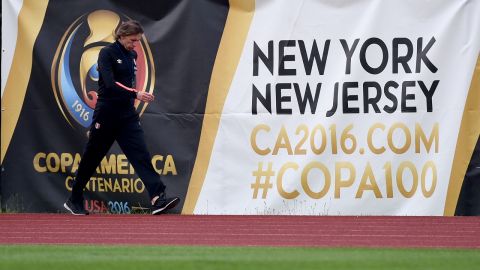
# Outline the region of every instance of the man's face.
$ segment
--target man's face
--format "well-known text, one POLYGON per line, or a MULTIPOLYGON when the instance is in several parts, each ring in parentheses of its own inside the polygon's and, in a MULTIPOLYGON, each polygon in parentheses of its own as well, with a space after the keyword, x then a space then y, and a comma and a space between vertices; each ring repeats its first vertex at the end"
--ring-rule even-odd
POLYGON ((141 40, 142 34, 133 34, 135 35, 122 36, 120 37, 120 41, 123 46, 129 51, 134 50, 134 49, 140 40, 141 40))

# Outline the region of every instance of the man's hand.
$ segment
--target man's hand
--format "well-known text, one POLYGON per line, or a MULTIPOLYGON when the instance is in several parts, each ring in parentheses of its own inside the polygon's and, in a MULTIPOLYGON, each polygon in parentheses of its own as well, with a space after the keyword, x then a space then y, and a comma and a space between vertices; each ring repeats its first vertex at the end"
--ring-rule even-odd
POLYGON ((154 95, 144 91, 137 91, 137 90, 126 86, 118 82, 115 82, 118 86, 128 91, 136 92, 136 98, 141 101, 146 102, 150 102, 154 100, 154 95))
POLYGON ((143 91, 139 91, 138 93, 137 91, 137 99, 144 102, 149 102, 154 101, 155 96, 147 92, 143 91))

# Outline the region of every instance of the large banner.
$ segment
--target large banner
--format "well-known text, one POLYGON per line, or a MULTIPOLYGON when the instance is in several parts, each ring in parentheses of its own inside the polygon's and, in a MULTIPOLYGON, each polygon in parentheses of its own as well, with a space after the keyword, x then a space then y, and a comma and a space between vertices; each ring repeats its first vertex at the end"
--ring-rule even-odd
MULTIPOLYGON (((17 20, 1 22, 18 30, 10 65, 5 71, 2 54, 2 128, 2 156, 1 203, 4 211, 61 212, 78 168, 96 100, 97 79, 96 62, 100 49, 113 40, 112 34, 121 21, 136 19, 145 27, 145 34, 137 51, 139 57, 137 79, 139 89, 153 93, 158 98, 151 103, 136 102, 152 158, 152 164, 168 187, 167 193, 182 197, 182 203, 173 212, 191 214, 360 215, 480 215, 480 145, 480 66, 477 61, 480 49, 480 0, 404 1, 351 0, 347 1, 313 0, 299 1, 277 0, 185 0, 146 2, 118 1, 45 1, 23 0, 17 20)), ((145 187, 116 143, 103 160, 87 186, 85 205, 90 212, 132 213, 145 212, 149 203, 145 187)), ((20 2, 10 0, 12 7, 20 2)))

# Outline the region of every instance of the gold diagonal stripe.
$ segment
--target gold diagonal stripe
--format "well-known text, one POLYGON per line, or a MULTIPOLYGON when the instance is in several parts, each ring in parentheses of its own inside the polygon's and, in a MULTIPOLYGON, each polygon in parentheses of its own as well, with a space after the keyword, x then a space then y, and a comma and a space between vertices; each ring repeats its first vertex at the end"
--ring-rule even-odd
POLYGON ((225 26, 213 68, 208 94, 205 111, 197 154, 185 201, 182 212, 182 214, 193 214, 196 204, 204 182, 211 156, 212 150, 216 137, 225 100, 239 62, 244 45, 253 16, 255 7, 255 0, 229 0, 230 6, 225 26))
POLYGON ((480 57, 477 57, 477 61, 476 65, 464 110, 455 152, 451 174, 447 194, 444 211, 444 216, 452 216, 454 215, 465 174, 471 158, 474 149, 480 134, 480 57))
POLYGON ((7 80, 1 102, 2 113, 1 114, 1 163, 2 165, 16 126, 18 121, 26 93, 32 67, 32 63, 33 47, 43 22, 48 4, 48 0, 24 0, 18 18, 18 32, 15 51, 10 71, 7 80))

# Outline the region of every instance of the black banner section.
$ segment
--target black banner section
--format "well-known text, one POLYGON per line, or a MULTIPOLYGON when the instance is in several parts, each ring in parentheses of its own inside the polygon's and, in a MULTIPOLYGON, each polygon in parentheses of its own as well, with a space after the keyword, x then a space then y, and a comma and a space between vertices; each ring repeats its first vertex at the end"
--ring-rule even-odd
MULTIPOLYGON (((50 0, 42 27, 34 47, 32 71, 20 117, 2 167, 1 194, 1 204, 4 211, 33 212, 61 212, 63 203, 67 199, 86 141, 86 132, 96 88, 94 64, 88 65, 95 57, 95 51, 107 42, 105 33, 113 33, 118 20, 134 19, 139 21, 145 28, 145 38, 142 42, 140 69, 140 82, 146 91, 152 90, 157 99, 152 104, 139 104, 138 109, 154 166, 168 187, 167 192, 172 195, 181 197, 182 202, 173 212, 181 211, 195 160, 212 69, 228 12, 228 0, 220 0, 102 1, 94 0, 74 1, 50 0)), ((129 213, 142 210, 149 205, 146 190, 118 145, 114 145, 88 184, 85 205, 90 212, 129 213)))
POLYGON ((479 137, 472 155, 462 186, 459 198, 455 212, 455 216, 480 216, 480 137, 479 137))

